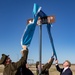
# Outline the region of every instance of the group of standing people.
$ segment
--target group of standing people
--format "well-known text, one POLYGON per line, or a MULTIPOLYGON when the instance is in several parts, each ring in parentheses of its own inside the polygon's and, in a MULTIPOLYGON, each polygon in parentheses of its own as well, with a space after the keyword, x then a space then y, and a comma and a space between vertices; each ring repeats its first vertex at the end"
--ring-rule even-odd
MULTIPOLYGON (((28 68, 27 69, 26 63, 27 65, 28 50, 29 49, 25 46, 23 46, 23 50, 21 50, 21 52, 22 56, 20 60, 16 62, 11 62, 11 58, 10 60, 9 55, 2 54, 2 56, 0 60, 0 65, 4 64, 2 65, 4 65, 4 70, 3 75, 34 75, 32 71, 28 68)), ((60 68, 58 62, 58 60, 55 60, 55 64, 56 68, 60 73, 60 75, 72 75, 72 72, 70 68, 71 64, 67 59, 63 64, 63 68, 60 68)), ((50 58, 48 62, 44 65, 41 65, 41 71, 40 75, 49 75, 49 69, 51 66, 54 60, 54 58, 50 58)), ((36 74, 39 75, 39 67, 40 65, 38 61, 36 64, 36 74)))

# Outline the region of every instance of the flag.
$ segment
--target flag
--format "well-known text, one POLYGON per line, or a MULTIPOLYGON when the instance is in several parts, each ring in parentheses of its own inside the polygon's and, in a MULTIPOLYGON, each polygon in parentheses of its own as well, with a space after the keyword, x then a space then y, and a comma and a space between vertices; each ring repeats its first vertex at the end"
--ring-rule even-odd
POLYGON ((36 4, 34 4, 33 11, 33 16, 34 14, 33 21, 34 22, 32 22, 27 25, 26 26, 26 27, 22 36, 21 41, 21 45, 24 45, 29 46, 33 37, 36 26, 39 15, 38 16, 39 11, 40 13, 41 7, 36 4))

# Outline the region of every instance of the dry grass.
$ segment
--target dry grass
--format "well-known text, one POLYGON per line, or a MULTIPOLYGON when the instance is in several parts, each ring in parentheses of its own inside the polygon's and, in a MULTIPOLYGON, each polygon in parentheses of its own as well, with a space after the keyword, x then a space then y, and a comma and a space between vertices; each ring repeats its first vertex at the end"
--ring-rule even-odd
POLYGON ((4 68, 4 66, 2 65, 0 65, 0 73, 2 73, 4 68))
MULTIPOLYGON (((58 71, 56 70, 55 65, 52 65, 50 69, 49 68, 50 75, 60 75, 58 71)), ((29 67, 32 71, 34 74, 35 75, 36 75, 36 70, 35 65, 30 65, 29 67)), ((71 69, 73 73, 73 75, 75 75, 75 66, 74 63, 71 67, 71 69)), ((0 65, 0 75, 2 75, 3 70, 4 66, 2 65, 0 65)), ((62 67, 62 65, 59 66, 62 67)))

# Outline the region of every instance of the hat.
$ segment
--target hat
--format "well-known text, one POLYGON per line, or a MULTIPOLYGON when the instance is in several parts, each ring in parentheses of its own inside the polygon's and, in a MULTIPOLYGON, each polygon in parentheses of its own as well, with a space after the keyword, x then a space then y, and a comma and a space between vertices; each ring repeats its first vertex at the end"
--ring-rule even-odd
POLYGON ((6 59, 9 55, 2 54, 2 56, 0 60, 0 64, 4 64, 4 63, 6 59))

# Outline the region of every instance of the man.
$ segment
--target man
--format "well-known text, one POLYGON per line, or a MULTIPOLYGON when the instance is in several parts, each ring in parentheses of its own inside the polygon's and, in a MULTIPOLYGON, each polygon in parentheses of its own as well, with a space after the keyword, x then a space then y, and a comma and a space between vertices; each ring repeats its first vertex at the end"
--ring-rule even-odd
MULTIPOLYGON (((40 75, 49 75, 49 69, 51 66, 54 60, 54 58, 50 58, 52 59, 49 59, 47 63, 44 65, 41 64, 41 71, 40 75)), ((36 63, 36 74, 39 75, 39 71, 40 65, 38 60, 36 63)))
MULTIPOLYGON (((4 75, 23 75, 25 74, 22 74, 21 69, 23 65, 25 72, 26 75, 26 72, 30 72, 29 73, 32 72, 30 70, 26 68, 27 59, 28 53, 28 48, 25 46, 23 46, 23 50, 21 52, 22 56, 20 60, 16 62, 11 62, 11 60, 8 55, 2 54, 1 61, 0 59, 0 64, 3 64, 5 66, 3 74, 4 75)), ((28 74, 28 75, 29 75, 30 74, 28 74)), ((31 75, 32 75, 32 74, 31 73, 31 75)))
POLYGON ((66 60, 63 64, 63 68, 60 68, 58 64, 58 60, 55 60, 56 65, 56 69, 60 72, 60 75, 72 75, 72 72, 70 68, 71 64, 70 61, 66 60))

